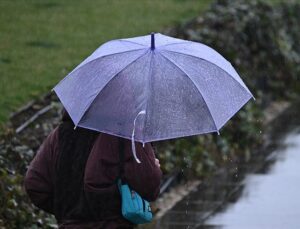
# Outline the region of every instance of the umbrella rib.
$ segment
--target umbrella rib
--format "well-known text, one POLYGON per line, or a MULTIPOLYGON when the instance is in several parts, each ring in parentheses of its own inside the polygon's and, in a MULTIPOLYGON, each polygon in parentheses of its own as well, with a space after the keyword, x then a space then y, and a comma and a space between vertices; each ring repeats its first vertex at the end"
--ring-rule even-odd
POLYGON ((103 86, 101 90, 98 90, 100 91, 96 93, 96 95, 92 101, 87 105, 79 119, 78 123, 75 125, 78 125, 83 117, 87 111, 91 106, 100 93, 102 91, 103 91, 106 86, 110 83, 112 79, 119 74, 125 69, 137 61, 142 57, 146 55, 149 51, 148 48, 144 53, 139 56, 128 64, 118 72, 111 77, 111 79, 109 79, 107 83, 103 86))
POLYGON ((159 48, 169 46, 175 45, 182 44, 190 42, 191 41, 182 41, 184 42, 179 42, 168 44, 162 45, 157 47, 159 48))
POLYGON ((144 47, 148 47, 148 46, 143 44, 132 41, 124 39, 120 39, 117 41, 128 42, 134 44, 136 44, 144 47))
POLYGON ((145 111, 146 109, 146 114, 144 119, 143 128, 143 142, 145 139, 145 129, 146 129, 145 127, 147 123, 148 119, 147 116, 148 118, 148 106, 150 94, 151 89, 150 89, 152 81, 152 76, 151 78, 153 71, 153 67, 152 69, 153 62, 153 58, 154 52, 151 52, 151 59, 150 61, 148 82, 146 102, 145 111))
MULTIPOLYGON (((183 53, 171 50, 161 50, 163 51, 179 54, 186 56, 192 57, 203 60, 204 61, 206 61, 220 69, 228 75, 241 86, 254 98, 254 97, 247 87, 242 86, 242 84, 238 81, 229 73, 226 70, 212 62, 204 58, 198 57, 194 55, 183 53)), ((171 62, 173 63, 172 60, 171 62)))
MULTIPOLYGON (((191 41, 181 41, 183 42, 179 42, 168 44, 158 46, 156 46, 160 48, 163 47, 170 46, 180 44, 187 43, 191 41)), ((127 42, 143 46, 144 47, 148 47, 148 45, 143 44, 127 40, 123 39, 119 39, 118 41, 127 42)))
MULTIPOLYGON (((146 48, 137 48, 139 49, 128 50, 121 52, 108 54, 103 56, 98 57, 90 61, 89 61, 83 65, 77 68, 77 67, 73 70, 65 77, 51 90, 54 90, 54 88, 61 84, 63 81, 67 79, 69 75, 75 72, 88 64, 92 63, 97 60, 107 57, 114 55, 122 54, 130 52, 138 51, 146 48)), ((80 65, 79 63, 78 67, 80 65)))
POLYGON ((220 133, 219 132, 219 130, 215 122, 212 114, 206 101, 205 100, 205 99, 203 95, 200 91, 193 79, 191 78, 187 72, 186 72, 179 66, 174 62, 167 57, 162 53, 159 54, 162 56, 172 64, 176 67, 190 79, 197 89, 197 90, 203 99, 204 103, 205 103, 209 113, 212 118, 212 120, 215 126, 216 130, 216 132, 220 133))

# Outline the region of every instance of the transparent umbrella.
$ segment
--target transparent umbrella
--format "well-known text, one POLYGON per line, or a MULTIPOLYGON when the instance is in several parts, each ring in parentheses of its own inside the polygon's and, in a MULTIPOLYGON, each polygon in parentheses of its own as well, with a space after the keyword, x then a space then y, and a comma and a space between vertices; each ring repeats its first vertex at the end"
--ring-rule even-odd
POLYGON ((213 49, 203 44, 174 38, 157 33, 150 35, 125 39, 112 40, 101 46, 55 86, 54 90, 71 117, 75 125, 86 128, 130 139, 143 143, 213 132, 219 132, 220 128, 253 96, 229 62, 213 49))

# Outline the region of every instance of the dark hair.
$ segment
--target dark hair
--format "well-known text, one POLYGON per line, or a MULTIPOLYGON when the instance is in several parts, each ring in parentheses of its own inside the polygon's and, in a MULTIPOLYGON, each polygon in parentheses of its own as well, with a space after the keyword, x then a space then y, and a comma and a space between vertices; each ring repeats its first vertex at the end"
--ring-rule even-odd
POLYGON ((63 108, 62 112, 62 116, 61 121, 64 122, 73 122, 70 116, 65 108, 63 108))
POLYGON ((90 213, 83 194, 83 183, 85 166, 95 140, 99 134, 98 132, 79 127, 75 129, 72 120, 66 110, 64 109, 62 117, 62 121, 58 128, 59 134, 59 138, 58 147, 59 151, 58 160, 56 164, 55 194, 54 199, 54 211, 55 215, 58 220, 71 218, 82 219, 90 218, 90 213))

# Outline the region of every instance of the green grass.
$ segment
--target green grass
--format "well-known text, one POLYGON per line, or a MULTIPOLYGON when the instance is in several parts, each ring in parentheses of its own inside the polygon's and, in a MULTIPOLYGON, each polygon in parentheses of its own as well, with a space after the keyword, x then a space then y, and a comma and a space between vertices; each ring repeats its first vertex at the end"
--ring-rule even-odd
POLYGON ((0 124, 6 122, 10 113, 29 100, 48 91, 63 77, 101 44, 111 39, 144 35, 154 31, 158 31, 173 24, 193 17, 208 6, 211 0, 135 0, 66 0, 62 1, 38 0, 1 0, 0 5, 0 89, 1 94, 0 101, 0 124))

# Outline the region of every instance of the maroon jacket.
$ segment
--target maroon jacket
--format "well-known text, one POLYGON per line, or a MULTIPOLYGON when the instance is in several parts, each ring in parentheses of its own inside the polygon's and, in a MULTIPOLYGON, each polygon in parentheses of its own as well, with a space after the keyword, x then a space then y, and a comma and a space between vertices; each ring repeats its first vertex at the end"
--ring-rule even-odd
MULTIPOLYGON (((27 192, 33 203, 38 207, 48 212, 53 214, 53 199, 54 191, 55 169, 58 157, 58 128, 56 128, 50 134, 41 146, 37 154, 31 163, 26 174, 24 185, 27 192)), ((84 184, 84 192, 101 193, 103 185, 114 182, 119 171, 119 166, 118 137, 113 136, 101 133, 97 138, 93 146, 85 167, 84 184)), ((128 139, 125 145, 125 163, 124 168, 125 178, 130 186, 144 198, 149 201, 153 201, 158 197, 161 178, 162 174, 160 169, 155 164, 155 156, 151 145, 146 143, 144 148, 140 143, 136 143, 137 155, 141 162, 139 165, 132 156, 131 143, 128 139)), ((90 222, 86 223, 74 221, 67 221, 60 224, 58 228, 107 228, 111 229, 118 228, 131 228, 133 225, 121 217, 112 221, 90 222)), ((117 188, 111 191, 118 192, 117 188)))

